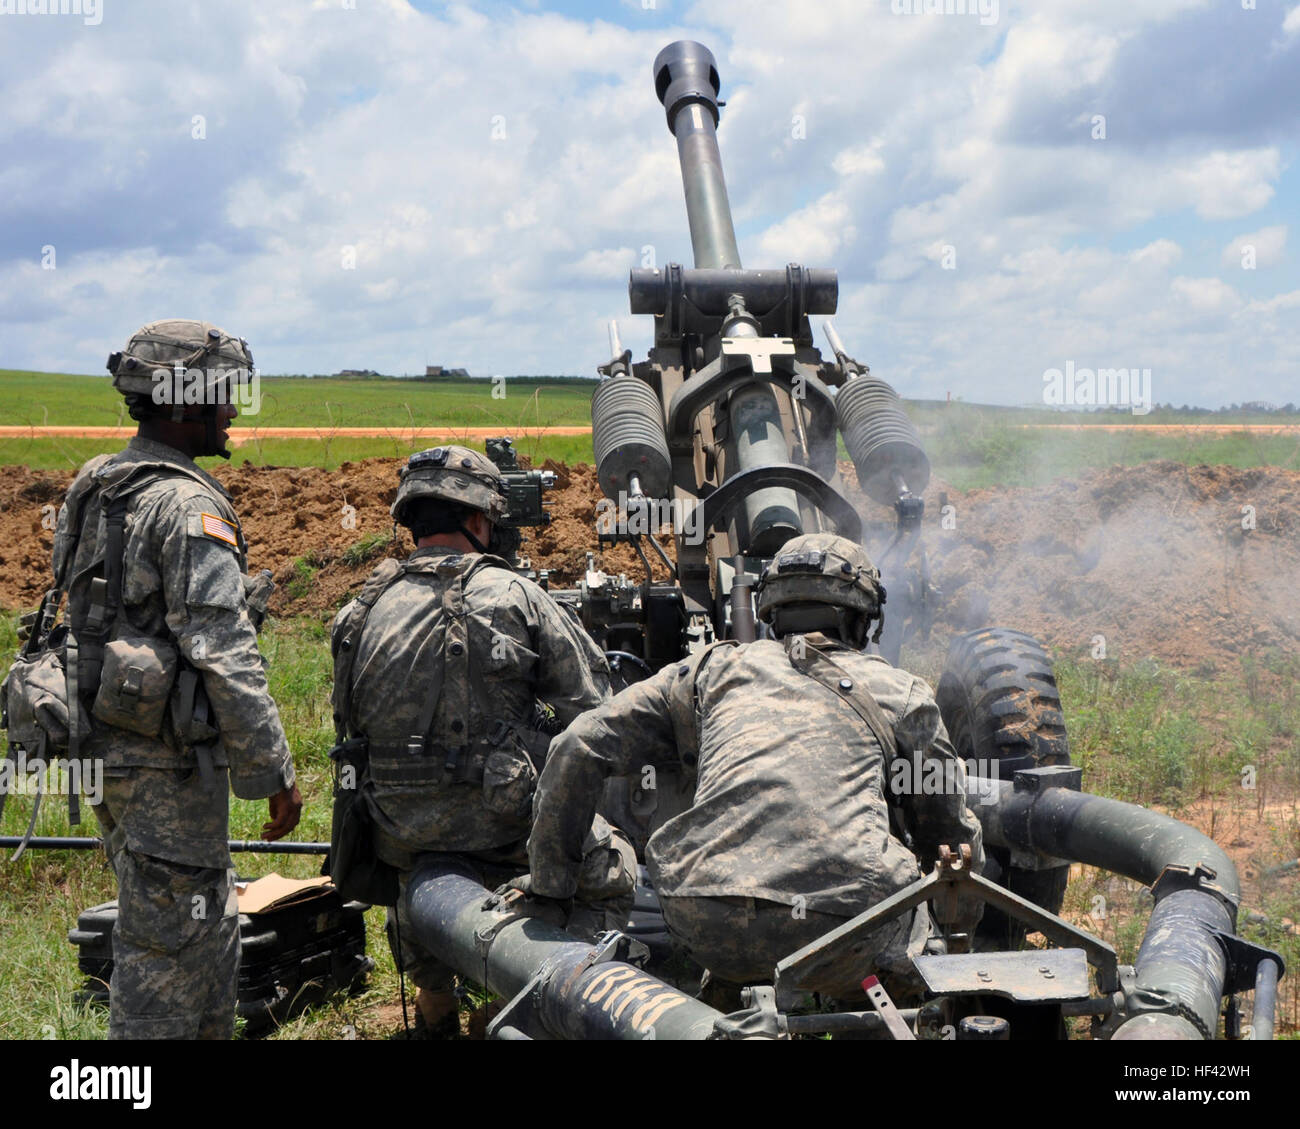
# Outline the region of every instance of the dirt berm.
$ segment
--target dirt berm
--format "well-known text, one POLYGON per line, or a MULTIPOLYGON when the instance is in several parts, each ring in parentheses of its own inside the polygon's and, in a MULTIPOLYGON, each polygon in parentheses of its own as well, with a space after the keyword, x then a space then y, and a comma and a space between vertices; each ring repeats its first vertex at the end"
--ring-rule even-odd
MULTIPOLYGON (((946 609, 935 629, 941 639, 952 631, 993 622, 1030 631, 1060 651, 1087 651, 1103 636, 1108 656, 1127 660, 1151 656, 1182 667, 1216 667, 1244 653, 1300 650, 1300 473, 1270 468, 1242 469, 1155 462, 1132 468, 1114 468, 1034 487, 956 492, 935 480, 927 491, 925 542, 946 609)), ((348 561, 344 553, 362 539, 392 529, 388 509, 396 489, 399 459, 375 459, 345 464, 338 470, 217 466, 214 472, 232 493, 249 543, 251 568, 271 568, 280 587, 272 606, 277 614, 328 613, 359 587, 376 559, 348 561)), ((48 584, 52 515, 72 474, 5 467, 0 488, 0 608, 33 607, 48 584)), ((586 550, 596 548, 593 524, 599 494, 592 467, 548 465, 558 474, 551 527, 531 532, 525 551, 563 587, 581 574, 586 550)), ((631 549, 621 547, 599 560, 606 571, 642 575, 631 549)), ((850 464, 841 465, 851 493, 871 522, 888 522, 890 515, 860 498, 850 464)), ((372 551, 402 555, 391 544, 372 551)))

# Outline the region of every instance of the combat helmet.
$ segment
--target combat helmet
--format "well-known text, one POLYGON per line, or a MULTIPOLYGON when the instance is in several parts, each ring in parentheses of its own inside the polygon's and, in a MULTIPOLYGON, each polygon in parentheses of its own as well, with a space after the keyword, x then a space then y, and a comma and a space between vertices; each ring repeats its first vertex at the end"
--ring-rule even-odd
POLYGON ((187 406, 198 403, 211 410, 204 414, 215 415, 215 406, 233 399, 232 385, 250 382, 255 365, 246 341, 233 336, 208 322, 185 319, 165 319, 146 325, 134 333, 123 350, 111 354, 106 365, 115 388, 128 398, 134 419, 147 414, 169 415, 174 420, 182 419, 187 406), (184 384, 177 380, 178 365, 184 384))
POLYGON ((879 574, 863 547, 845 538, 829 533, 815 533, 795 536, 781 548, 764 571, 756 587, 758 618, 770 624, 780 609, 796 605, 828 605, 841 610, 839 618, 843 626, 855 615, 861 619, 860 644, 865 643, 866 629, 872 619, 878 620, 874 640, 879 639, 886 593, 879 574))
POLYGON ((500 472, 486 455, 464 447, 452 445, 432 448, 413 454, 400 472, 401 481, 390 511, 395 522, 409 527, 407 512, 411 503, 419 499, 434 499, 480 511, 495 525, 505 516, 507 508, 506 488, 500 472))

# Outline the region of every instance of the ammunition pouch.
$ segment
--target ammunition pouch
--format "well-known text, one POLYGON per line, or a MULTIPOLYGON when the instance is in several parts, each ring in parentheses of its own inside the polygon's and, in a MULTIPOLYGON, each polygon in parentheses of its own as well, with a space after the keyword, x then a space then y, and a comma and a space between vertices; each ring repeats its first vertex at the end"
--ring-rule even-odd
POLYGON ((329 754, 335 765, 334 801, 329 852, 322 871, 329 874, 344 900, 357 900, 373 905, 396 905, 400 891, 397 870, 380 859, 375 848, 373 819, 360 792, 368 777, 368 741, 364 738, 353 738, 336 745, 329 754))
POLYGON ((90 712, 96 719, 106 724, 151 738, 160 734, 178 670, 178 653, 176 648, 164 638, 128 636, 108 642, 104 648, 98 689, 90 712))

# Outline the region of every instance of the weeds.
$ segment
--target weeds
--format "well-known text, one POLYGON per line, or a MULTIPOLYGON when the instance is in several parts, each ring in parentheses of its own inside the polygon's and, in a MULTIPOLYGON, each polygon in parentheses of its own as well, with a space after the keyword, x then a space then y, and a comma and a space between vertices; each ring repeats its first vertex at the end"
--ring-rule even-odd
POLYGON ((394 542, 395 538, 391 531, 380 531, 365 535, 342 552, 340 559, 349 567, 356 567, 383 555, 394 542))

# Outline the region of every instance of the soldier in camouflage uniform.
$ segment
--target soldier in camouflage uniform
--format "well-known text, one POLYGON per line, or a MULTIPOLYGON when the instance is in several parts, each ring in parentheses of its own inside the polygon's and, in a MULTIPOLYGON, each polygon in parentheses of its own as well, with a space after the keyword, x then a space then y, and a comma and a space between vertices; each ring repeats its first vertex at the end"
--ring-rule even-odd
MULTIPOLYGON (((758 612, 776 637, 743 645, 717 644, 634 685, 575 722, 552 746, 538 788, 530 847, 532 889, 558 899, 573 893, 579 845, 606 778, 677 756, 697 777, 692 807, 659 827, 647 843, 647 863, 671 933, 716 977, 736 984, 769 982, 777 961, 907 885, 935 862, 939 845, 971 844, 975 869, 982 865, 981 828, 965 803, 964 776, 927 683, 862 650, 881 611, 879 576, 861 547, 829 533, 799 536, 785 546, 760 581, 758 612), (942 794, 892 793, 891 760, 943 761, 953 785, 942 794), (847 700, 854 683, 867 690, 885 716, 869 726, 847 700), (891 829, 891 807, 898 807, 913 838, 915 856, 891 829)), ((878 929, 858 951, 806 986, 833 996, 861 996, 860 983, 871 967, 905 976, 930 931, 924 909, 878 929)))
MULTIPOLYGON (((334 623, 335 723, 341 737, 366 738, 368 762, 360 797, 371 815, 376 856, 400 872, 400 894, 389 914, 389 937, 396 961, 421 990, 417 1001, 424 1026, 431 1034, 454 1036, 458 1029, 454 972, 418 945, 405 906, 406 882, 424 854, 451 856, 490 888, 527 871, 526 845, 534 786, 552 732, 603 701, 610 691, 605 657, 576 622, 541 589, 492 552, 506 506, 505 485, 495 465, 482 454, 456 445, 418 453, 404 469, 391 515, 411 532, 418 547, 406 561, 383 561, 359 597, 340 612, 334 623), (554 713, 546 732, 539 728, 539 701, 554 713)), ((579 842, 574 887, 565 894, 599 906, 562 907, 574 933, 622 925, 634 883, 635 855, 630 844, 601 819, 589 816, 579 842)))
POLYGON ((60 514, 53 550, 54 573, 68 589, 70 699, 89 704, 88 731, 78 737, 81 755, 103 759, 105 782, 102 802, 94 807, 119 887, 111 993, 110 1038, 227 1039, 233 1037, 239 953, 235 876, 227 844, 229 789, 242 799, 270 798, 263 839, 280 839, 297 825, 301 805, 290 751, 267 684, 255 634, 270 593, 269 573, 255 580, 246 575, 246 545, 228 492, 192 460, 205 455, 229 456, 224 445, 230 420, 237 414, 230 388, 253 369, 246 343, 202 321, 166 320, 143 327, 108 361, 114 384, 125 396, 139 433, 120 454, 94 458, 79 470, 60 514), (176 388, 188 389, 187 403, 173 403, 176 388), (183 365, 185 385, 174 379, 183 365))

